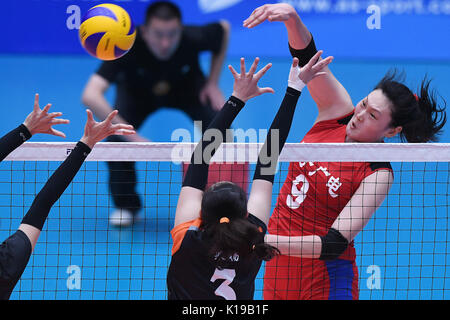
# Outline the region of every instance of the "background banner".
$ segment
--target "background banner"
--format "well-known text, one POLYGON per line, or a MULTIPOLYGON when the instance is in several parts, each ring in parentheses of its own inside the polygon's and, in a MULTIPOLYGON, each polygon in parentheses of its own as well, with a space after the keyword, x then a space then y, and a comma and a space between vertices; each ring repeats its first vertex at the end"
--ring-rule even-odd
MULTIPOLYGON (((450 30, 450 1, 421 0, 366 1, 354 0, 291 0, 287 2, 293 5, 315 37, 317 46, 328 54, 344 58, 419 59, 450 60, 450 42, 448 38, 450 30)), ((84 0, 11 0, 2 2, 4 26, 6 30, 0 43, 0 54, 20 53, 25 54, 86 54, 79 45, 78 30, 81 18, 88 9, 95 5, 106 2, 118 4, 127 10, 136 25, 143 23, 146 7, 153 1, 147 0, 106 0, 102 1, 84 0)), ((230 56, 255 55, 276 57, 288 55, 287 44, 287 36, 283 24, 266 22, 251 30, 242 27, 242 23, 254 9, 268 2, 277 2, 268 0, 173 0, 181 7, 184 22, 188 24, 200 24, 225 19, 232 24, 232 34, 228 53, 230 56)))

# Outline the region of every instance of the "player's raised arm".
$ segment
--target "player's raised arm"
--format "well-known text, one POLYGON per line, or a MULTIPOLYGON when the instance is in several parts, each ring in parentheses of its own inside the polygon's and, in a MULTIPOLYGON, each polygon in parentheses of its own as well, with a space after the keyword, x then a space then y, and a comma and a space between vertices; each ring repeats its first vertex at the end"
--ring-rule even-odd
MULTIPOLYGON (((48 215, 53 205, 59 198, 73 179, 91 150, 97 142, 112 134, 126 135, 135 133, 132 126, 121 124, 113 124, 112 120, 117 113, 117 111, 112 112, 103 122, 99 123, 94 121, 92 112, 88 109, 88 118, 85 127, 84 134, 70 154, 52 175, 36 197, 35 198, 30 208, 24 217, 17 231, 5 240, 0 247, 1 251, 0 256, 7 256, 7 259, 2 259, 0 266, 0 299, 8 299, 26 267, 30 257, 39 237, 48 215)), ((26 119, 41 119, 42 121, 36 120, 26 121, 30 126, 32 132, 48 132, 55 134, 51 128, 53 118, 46 113, 49 106, 44 108, 45 112, 38 109, 37 102, 38 97, 36 97, 34 113, 26 119)))
MULTIPOLYGON (((255 9, 248 18, 244 21, 243 25, 248 28, 252 28, 266 21, 274 22, 279 21, 285 24, 288 34, 289 46, 292 56, 298 58, 301 67, 304 66, 317 51, 313 38, 310 32, 304 24, 294 8, 290 4, 279 3, 277 4, 266 4, 255 9)), ((353 104, 349 95, 346 90, 339 81, 335 77, 327 66, 324 70, 325 76, 316 78, 307 85, 308 89, 318 108, 319 114, 316 122, 329 119, 337 118, 353 111, 353 104)))
POLYGON ((59 198, 73 179, 93 147, 98 142, 110 135, 125 135, 134 134, 135 132, 132 126, 123 124, 113 124, 112 121, 119 111, 116 110, 110 113, 104 121, 100 122, 96 122, 91 111, 87 109, 87 120, 85 126, 84 133, 82 137, 70 154, 52 175, 36 197, 24 218, 19 228, 29 237, 33 248, 36 243, 40 233, 52 206, 59 198))
POLYGON ((226 135, 226 131, 245 104, 247 100, 265 93, 273 93, 273 89, 268 87, 262 88, 258 87, 258 82, 272 65, 268 64, 256 73, 259 58, 256 58, 248 72, 245 69, 245 60, 241 57, 239 74, 230 64, 229 68, 234 78, 233 93, 220 111, 210 124, 198 145, 197 145, 191 158, 191 162, 187 171, 180 194, 177 206, 175 220, 175 226, 182 223, 198 218, 200 213, 200 208, 204 189, 206 185, 210 160, 226 135), (215 131, 219 136, 207 137, 215 131), (205 150, 211 150, 212 146, 212 153, 205 155, 205 150))
POLYGON ((65 124, 69 123, 69 120, 58 118, 63 114, 60 112, 54 112, 50 113, 48 112, 52 104, 48 104, 41 110, 39 106, 39 96, 37 93, 35 96, 33 110, 27 117, 23 123, 15 129, 11 131, 0 139, 0 162, 9 155, 9 154, 26 141, 31 138, 31 136, 37 133, 44 133, 65 138, 65 134, 64 133, 53 128, 54 125, 61 124, 65 124))
POLYGON ((326 75, 323 71, 332 60, 331 56, 316 63, 323 52, 319 51, 314 56, 301 70, 298 64, 298 59, 294 58, 289 74, 288 85, 284 98, 270 128, 264 144, 260 152, 255 170, 252 187, 247 207, 249 212, 257 217, 267 225, 270 216, 271 208, 272 188, 279 155, 283 148, 289 134, 298 99, 304 86, 314 79, 326 75))

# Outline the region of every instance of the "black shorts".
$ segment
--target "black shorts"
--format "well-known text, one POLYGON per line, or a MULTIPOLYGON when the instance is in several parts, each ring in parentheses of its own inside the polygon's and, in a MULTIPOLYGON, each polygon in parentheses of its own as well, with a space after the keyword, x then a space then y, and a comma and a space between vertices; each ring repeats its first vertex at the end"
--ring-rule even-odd
POLYGON ((26 267, 32 252, 31 242, 24 232, 18 230, 0 245, 0 300, 8 300, 14 288, 26 267))

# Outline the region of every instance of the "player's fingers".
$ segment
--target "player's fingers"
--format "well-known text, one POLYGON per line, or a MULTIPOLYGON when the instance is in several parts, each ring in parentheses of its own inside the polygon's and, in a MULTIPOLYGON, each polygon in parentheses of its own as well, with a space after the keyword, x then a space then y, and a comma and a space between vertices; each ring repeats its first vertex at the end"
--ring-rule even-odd
POLYGON ((249 24, 254 21, 254 17, 260 14, 260 13, 263 9, 263 6, 261 6, 253 10, 253 11, 248 18, 244 20, 243 25, 243 26, 247 26, 249 24))
POLYGON ((138 133, 134 130, 125 130, 124 133, 128 135, 136 134, 138 133))
POLYGON ((244 24, 251 20, 252 16, 261 8, 259 7, 257 7, 257 8, 253 10, 249 16, 243 21, 244 24))
POLYGON ((245 59, 242 57, 241 56, 240 63, 240 75, 241 77, 245 76, 245 59))
POLYGON ((228 67, 234 78, 235 80, 239 75, 235 69, 230 65, 228 65, 228 67))
POLYGON ((52 125, 63 124, 67 124, 71 122, 67 119, 52 119, 51 124, 52 125))
POLYGON ((323 69, 327 66, 333 61, 334 57, 330 56, 316 63, 311 69, 313 72, 317 72, 323 69))
POLYGON ((43 109, 43 111, 42 109, 43 113, 48 113, 49 108, 50 110, 51 104, 47 104, 43 109))
POLYGON ((109 114, 105 120, 105 123, 111 123, 114 117, 118 114, 118 110, 115 110, 113 111, 109 114))
POLYGON ((115 124, 117 125, 113 125, 112 128, 114 130, 118 130, 122 129, 127 130, 134 130, 134 127, 132 125, 124 124, 115 124))
POLYGON ((247 26, 249 27, 247 28, 252 28, 260 24, 265 21, 268 17, 268 13, 264 11, 261 14, 254 18, 253 22, 247 26))
POLYGON ((264 74, 271 68, 272 64, 273 63, 268 63, 267 65, 262 68, 259 72, 255 74, 254 78, 258 81, 259 81, 264 74))
POLYGON ((251 22, 248 23, 246 27, 248 28, 252 28, 260 24, 266 20, 269 14, 268 12, 264 10, 254 16, 251 22))
POLYGON ((114 135, 132 135, 137 133, 133 130, 121 129, 119 129, 113 132, 114 135))
POLYGON ((305 67, 310 69, 313 66, 319 61, 320 57, 323 52, 323 50, 319 50, 309 61, 305 66, 305 67))
POLYGON ((298 67, 299 61, 300 60, 296 57, 294 57, 292 63, 292 67, 294 68, 298 67))
POLYGON ((90 109, 86 109, 87 116, 87 120, 88 122, 92 122, 94 121, 93 116, 93 114, 91 110, 90 109))
POLYGON ((35 94, 34 103, 34 111, 38 111, 39 109, 39 94, 37 93, 35 94))
POLYGON ((66 135, 61 131, 51 128, 50 131, 51 134, 57 136, 64 138, 66 138, 66 135))
POLYGON ((262 87, 264 88, 259 88, 259 90, 260 94, 267 93, 272 93, 276 92, 272 89, 274 88, 268 87, 262 87))
POLYGON ((252 77, 256 70, 260 59, 258 58, 260 57, 256 57, 253 63, 252 64, 251 68, 249 69, 248 76, 251 77, 252 77))
POLYGON ((47 115, 51 118, 54 118, 62 116, 62 112, 53 112, 47 115))

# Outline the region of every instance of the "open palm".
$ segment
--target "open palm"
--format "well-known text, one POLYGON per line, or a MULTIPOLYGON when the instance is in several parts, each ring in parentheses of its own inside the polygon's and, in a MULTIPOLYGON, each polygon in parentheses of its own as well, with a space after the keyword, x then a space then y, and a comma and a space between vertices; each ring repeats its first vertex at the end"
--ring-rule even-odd
POLYGON ((233 92, 232 95, 241 100, 245 102, 251 98, 260 95, 264 93, 274 93, 273 89, 269 87, 262 88, 258 87, 258 82, 267 71, 272 65, 271 63, 268 64, 255 74, 258 64, 260 58, 255 58, 254 62, 248 72, 246 72, 245 67, 245 59, 241 57, 240 62, 240 74, 230 65, 228 66, 234 78, 233 92))
POLYGON ((133 126, 121 123, 117 124, 112 123, 113 118, 119 113, 115 110, 109 114, 105 120, 101 122, 96 122, 93 117, 91 110, 87 109, 87 120, 85 125, 84 134, 81 140, 83 142, 87 145, 92 148, 97 142, 101 141, 107 137, 111 135, 132 135, 136 133, 133 126))
POLYGON ((44 133, 53 135, 65 138, 66 137, 64 133, 53 128, 53 125, 62 124, 68 124, 70 120, 58 118, 63 114, 60 112, 54 112, 50 113, 48 112, 52 104, 48 104, 41 110, 39 106, 39 94, 35 95, 33 111, 28 115, 23 124, 24 124, 32 135, 39 133, 44 133))

